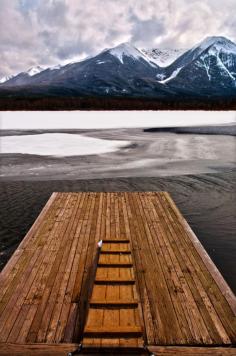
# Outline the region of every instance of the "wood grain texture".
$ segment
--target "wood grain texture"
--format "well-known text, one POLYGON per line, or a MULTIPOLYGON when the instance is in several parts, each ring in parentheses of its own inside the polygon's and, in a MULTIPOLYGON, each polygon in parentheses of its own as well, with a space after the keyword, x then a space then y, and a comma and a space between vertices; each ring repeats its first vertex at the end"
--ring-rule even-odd
MULTIPOLYGON (((137 298, 136 281, 132 284, 127 284, 127 280, 130 279, 130 274, 134 275, 132 259, 129 240, 112 239, 105 239, 98 251, 98 259, 96 267, 96 271, 95 282, 100 279, 100 283, 94 283, 91 298, 89 301, 89 307, 87 321, 83 333, 83 337, 82 344, 89 349, 92 347, 106 349, 110 347, 135 348, 143 348, 144 344, 143 333, 143 328, 141 324, 139 300, 137 298), (109 253, 109 249, 114 253, 114 244, 118 247, 124 243, 125 240, 126 249, 130 254, 119 252, 119 254, 109 253), (99 278, 100 274, 113 276, 113 281, 116 280, 115 285, 110 278, 99 278), (105 247, 106 254, 102 253, 105 247)), ((111 223, 110 227, 111 233, 114 237, 114 226, 112 216, 112 210, 108 208, 114 203, 114 197, 112 194, 107 206, 108 210, 111 215, 111 223)))
POLYGON ((214 356, 235 356, 236 352, 236 349, 228 347, 229 348, 215 347, 165 347, 151 346, 148 348, 154 355, 163 356, 209 356, 207 355, 214 356))
MULTIPOLYGON (((79 346, 79 344, 69 344, 71 343, 63 344, 12 344, 9 343, 5 344, 0 344, 0 356, 7 356, 11 355, 18 356, 67 356, 69 352, 75 351, 79 346)), ((235 356, 235 348, 211 347, 171 347, 149 346, 149 350, 155 355, 162 356, 226 356, 235 356)), ((89 354, 87 349, 85 352, 81 352, 81 355, 94 356, 99 354, 96 352, 90 352, 89 354)), ((113 347, 105 354, 113 355, 117 355, 117 353, 113 353, 113 347)), ((122 354, 129 355, 134 355, 134 353, 129 353, 130 349, 126 351, 126 353, 124 349, 122 354)), ((147 352, 142 352, 144 353, 139 353, 139 355, 147 356, 147 352)))
MULTIPOLYGON (((123 304, 131 300, 137 300, 141 303, 129 309, 125 306, 117 312, 116 308, 112 308, 109 312, 102 308, 99 316, 115 327, 121 324, 126 327, 137 324, 138 317, 143 328, 145 344, 160 346, 190 346, 182 350, 184 355, 191 354, 192 346, 220 346, 236 344, 236 299, 232 292, 176 206, 169 194, 165 192, 105 193, 54 193, 38 218, 0 275, 0 350, 6 350, 6 345, 16 349, 18 345, 36 345, 78 343, 83 337, 83 331, 88 318, 89 301, 91 297, 103 302, 107 300, 113 303, 118 294, 123 304), (96 271, 99 256, 97 242, 105 239, 99 267, 96 271)), ((172 355, 175 349, 159 348, 162 355, 172 355)), ((103 343, 118 346, 117 341, 105 337, 103 343)), ((138 342, 130 337, 130 347, 136 347, 138 342)), ((96 315, 92 313, 89 317, 101 326, 96 315)), ((222 355, 231 354, 233 349, 222 349, 222 355)), ((119 345, 125 345, 125 339, 119 338, 119 345)), ((90 345, 94 345, 94 338, 89 338, 90 345)), ((217 349, 215 355, 220 355, 221 349, 217 349)))

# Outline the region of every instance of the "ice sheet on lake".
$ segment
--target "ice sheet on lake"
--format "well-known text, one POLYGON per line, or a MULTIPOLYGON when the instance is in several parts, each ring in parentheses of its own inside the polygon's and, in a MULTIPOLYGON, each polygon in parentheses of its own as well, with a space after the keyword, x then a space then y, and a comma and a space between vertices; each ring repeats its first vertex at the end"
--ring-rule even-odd
POLYGON ((39 112, 30 112, 25 111, 15 112, 5 111, 7 112, 0 112, 0 125, 1 129, 64 129, 74 128, 72 129, 107 128, 150 127, 168 127, 210 125, 231 123, 235 122, 236 116, 235 111, 148 111, 71 111, 39 112))
POLYGON ((113 140, 106 140, 88 137, 80 135, 72 134, 50 133, 45 134, 14 136, 9 136, 1 137, 1 153, 14 153, 29 154, 40 155, 63 156, 77 156, 108 153, 116 151, 123 147, 127 146, 130 142, 129 141, 113 140))

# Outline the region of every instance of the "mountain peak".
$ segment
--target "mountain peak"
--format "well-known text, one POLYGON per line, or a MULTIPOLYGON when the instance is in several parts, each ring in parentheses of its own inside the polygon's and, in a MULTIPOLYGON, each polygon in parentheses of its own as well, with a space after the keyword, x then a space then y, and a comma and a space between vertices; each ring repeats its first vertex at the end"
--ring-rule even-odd
POLYGON ((192 48, 192 50, 199 49, 202 51, 206 50, 208 48, 213 46, 220 47, 227 49, 231 49, 236 47, 235 43, 225 37, 221 36, 208 36, 198 44, 192 48))
POLYGON ((129 42, 125 42, 121 43, 113 48, 114 49, 128 50, 127 51, 134 49, 135 47, 129 42))
POLYGON ((126 43, 122 43, 115 47, 108 50, 109 53, 115 57, 123 64, 124 64, 124 57, 128 57, 133 59, 134 60, 139 61, 140 59, 146 62, 151 66, 156 68, 157 66, 154 61, 149 58, 146 53, 141 50, 140 50, 130 43, 128 42, 124 42, 126 43))
POLYGON ((127 42, 126 43, 122 43, 115 47, 110 49, 109 52, 112 55, 119 59, 119 60, 123 65, 123 58, 124 56, 129 57, 131 57, 135 59, 138 59, 144 55, 135 47, 131 44, 127 42))

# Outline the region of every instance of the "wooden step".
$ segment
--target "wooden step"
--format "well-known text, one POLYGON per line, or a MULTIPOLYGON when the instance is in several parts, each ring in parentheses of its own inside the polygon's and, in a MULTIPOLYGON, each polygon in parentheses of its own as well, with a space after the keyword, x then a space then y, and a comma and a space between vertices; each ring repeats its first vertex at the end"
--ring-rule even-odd
POLYGON ((131 307, 129 308, 137 307, 138 305, 138 300, 134 299, 124 299, 108 300, 110 299, 103 300, 95 299, 91 299, 90 303, 90 307, 107 307, 105 308, 114 307, 120 308, 127 307, 131 307))
POLYGON ((111 278, 104 278, 100 279, 95 279, 95 284, 119 284, 124 285, 135 284, 135 280, 134 279, 130 279, 118 278, 117 279, 111 278))
POLYGON ((137 337, 142 335, 142 328, 139 326, 119 326, 111 327, 113 326, 105 327, 93 327, 87 326, 84 331, 84 336, 87 337, 99 338, 104 337, 112 338, 113 337, 120 337, 124 338, 137 337))
MULTIPOLYGON (((98 354, 103 355, 103 354, 110 355, 116 355, 120 354, 129 356, 133 355, 137 355, 148 356, 148 355, 143 345, 143 339, 141 338, 140 346, 134 347, 130 346, 129 340, 130 341, 138 339, 136 338, 127 338, 127 346, 126 344, 117 346, 117 342, 116 339, 112 338, 106 339, 106 341, 102 340, 102 346, 101 343, 101 339, 92 339, 88 337, 84 338, 85 342, 83 342, 83 354, 94 355, 98 354), (114 344, 113 346, 112 342, 113 340, 114 344), (97 340, 97 345, 96 343, 97 340)), ((124 338, 122 341, 124 342, 124 338)))
POLYGON ((103 254, 131 254, 131 251, 129 250, 116 250, 112 249, 114 250, 110 250, 106 249, 108 250, 101 250, 100 253, 103 254))
POLYGON ((130 240, 126 239, 103 239, 102 242, 105 243, 130 243, 130 240))
POLYGON ((116 263, 110 262, 98 262, 98 267, 115 268, 130 267, 128 268, 133 267, 133 263, 129 262, 114 262, 116 263))

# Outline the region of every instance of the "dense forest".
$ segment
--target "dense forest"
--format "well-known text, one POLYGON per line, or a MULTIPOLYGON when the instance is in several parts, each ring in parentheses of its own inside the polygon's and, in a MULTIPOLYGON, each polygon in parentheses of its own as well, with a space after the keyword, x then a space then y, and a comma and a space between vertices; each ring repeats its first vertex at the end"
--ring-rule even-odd
POLYGON ((133 98, 122 98, 114 97, 116 98, 98 97, 27 97, 14 97, 10 98, 0 98, 0 110, 5 111, 9 110, 13 111, 18 110, 64 110, 68 111, 69 110, 236 110, 236 98, 193 99, 160 99, 162 100, 155 99, 133 98))

